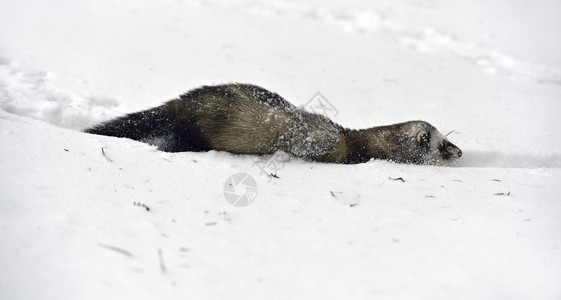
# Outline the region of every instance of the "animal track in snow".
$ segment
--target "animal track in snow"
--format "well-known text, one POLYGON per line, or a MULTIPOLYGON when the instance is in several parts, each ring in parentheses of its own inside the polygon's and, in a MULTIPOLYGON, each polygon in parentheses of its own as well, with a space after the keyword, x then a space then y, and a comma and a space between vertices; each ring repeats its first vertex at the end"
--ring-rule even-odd
POLYGON ((505 168, 518 168, 523 169, 546 168, 561 168, 561 153, 549 153, 551 154, 537 153, 533 154, 527 153, 506 153, 486 151, 465 151, 464 155, 459 163, 460 167, 482 167, 505 168))
POLYGON ((59 89, 50 82, 51 73, 40 71, 28 70, 6 60, 0 59, 0 108, 10 113, 44 121, 58 126, 75 129, 82 129, 105 118, 104 114, 108 107, 114 107, 120 104, 116 100, 100 97, 84 96, 73 93, 65 89, 59 89))
MULTIPOLYGON (((461 40, 453 35, 428 27, 420 28, 394 20, 391 16, 381 10, 369 9, 359 9, 316 7, 308 6, 304 4, 284 0, 271 2, 238 1, 228 5, 237 9, 255 14, 268 16, 272 15, 305 18, 333 24, 346 32, 367 34, 372 33, 382 34, 398 44, 423 53, 446 53, 470 62, 478 66, 486 73, 510 76, 517 78, 528 78, 543 83, 551 83, 561 85, 561 70, 548 66, 538 65, 511 57, 506 54, 476 44, 461 40)), ((213 1, 202 1, 207 5, 219 6, 224 4, 213 1)), ((435 4, 429 1, 428 6, 435 4)))

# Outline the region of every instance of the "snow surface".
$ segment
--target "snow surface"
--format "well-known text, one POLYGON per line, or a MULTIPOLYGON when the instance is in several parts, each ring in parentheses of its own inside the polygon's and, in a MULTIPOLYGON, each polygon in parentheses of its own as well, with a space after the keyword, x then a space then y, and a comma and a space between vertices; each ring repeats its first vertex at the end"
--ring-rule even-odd
POLYGON ((440 1, 436 0, 326 1, 216 1, 125 1, 1 0, 0 5, 0 231, 0 299, 561 299, 561 92, 561 2, 553 0, 440 1), (304 105, 318 90, 339 113, 331 118, 347 127, 362 128, 416 119, 427 120, 442 130, 465 154, 455 167, 414 166, 378 161, 357 165, 316 164, 298 160, 276 161, 278 170, 270 168, 268 159, 217 152, 165 154, 146 144, 123 139, 83 134, 80 130, 112 117, 152 107, 202 84, 246 81, 275 91, 296 105, 304 105), (256 200, 247 207, 234 207, 225 200, 223 187, 233 173, 249 173, 259 185, 256 200), (278 179, 264 175, 259 167, 277 174, 278 179))

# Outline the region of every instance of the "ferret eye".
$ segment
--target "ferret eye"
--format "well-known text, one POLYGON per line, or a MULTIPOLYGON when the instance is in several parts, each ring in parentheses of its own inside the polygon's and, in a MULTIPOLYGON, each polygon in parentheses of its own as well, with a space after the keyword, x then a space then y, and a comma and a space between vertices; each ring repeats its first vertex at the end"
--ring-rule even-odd
POLYGON ((438 146, 439 151, 443 153, 448 152, 450 152, 450 145, 452 145, 451 143, 445 140, 444 140, 439 143, 439 148, 438 146))
POLYGON ((419 141, 418 139, 419 144, 423 149, 428 150, 430 149, 430 142, 431 136, 430 132, 424 132, 419 135, 419 141))

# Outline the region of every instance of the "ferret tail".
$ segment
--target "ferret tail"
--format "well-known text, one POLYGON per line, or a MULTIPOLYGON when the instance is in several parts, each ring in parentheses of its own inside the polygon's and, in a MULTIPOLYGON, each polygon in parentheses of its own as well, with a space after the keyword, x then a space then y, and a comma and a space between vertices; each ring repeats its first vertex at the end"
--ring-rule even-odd
POLYGON ((84 130, 87 133, 125 138, 129 138, 134 140, 146 142, 154 139, 166 137, 173 133, 172 122, 170 122, 170 118, 164 114, 162 107, 157 107, 152 109, 130 114, 107 121, 84 130))
POLYGON ((206 141, 196 129, 192 121, 184 122, 178 122, 176 116, 170 115, 170 111, 165 109, 166 105, 139 112, 130 114, 107 121, 87 129, 83 132, 94 134, 117 137, 126 138, 148 143, 157 146, 160 150, 168 152, 197 151, 207 151, 211 149, 206 141))

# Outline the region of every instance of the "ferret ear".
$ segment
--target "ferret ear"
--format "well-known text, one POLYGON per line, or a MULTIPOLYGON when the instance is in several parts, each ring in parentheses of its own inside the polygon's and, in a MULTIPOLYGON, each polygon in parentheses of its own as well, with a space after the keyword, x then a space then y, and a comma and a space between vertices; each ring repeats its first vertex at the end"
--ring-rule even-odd
POLYGON ((422 132, 418 134, 417 139, 418 145, 422 148, 426 150, 430 150, 431 134, 430 132, 422 132))

